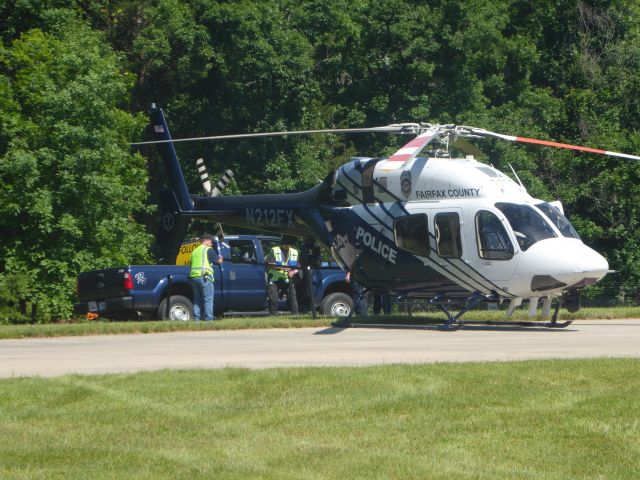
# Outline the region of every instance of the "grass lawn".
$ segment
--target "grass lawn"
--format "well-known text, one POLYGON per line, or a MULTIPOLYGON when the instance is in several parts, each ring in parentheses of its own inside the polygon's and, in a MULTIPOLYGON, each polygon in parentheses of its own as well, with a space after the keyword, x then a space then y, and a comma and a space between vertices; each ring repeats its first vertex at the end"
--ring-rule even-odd
MULTIPOLYGON (((315 321, 308 315, 280 315, 273 317, 262 316, 258 317, 231 317, 212 322, 141 321, 113 322, 106 320, 87 321, 83 320, 70 323, 25 325, 0 325, 0 339, 16 338, 114 334, 149 333, 181 331, 247 329, 254 328, 280 328, 323 327, 342 324, 340 320, 333 317, 318 316, 315 321)), ((618 307, 614 308, 584 308, 573 314, 563 310, 559 316, 559 320, 582 319, 609 319, 640 318, 640 307, 618 307)), ((441 322, 447 319, 443 313, 435 310, 427 312, 419 312, 410 316, 404 315, 354 317, 353 321, 365 323, 411 323, 415 324, 441 322)), ((464 320, 498 321, 507 319, 504 311, 473 310, 465 315, 464 320)), ((531 320, 525 310, 517 310, 510 320, 525 321, 531 320)))
POLYGON ((313 368, 261 370, 169 371, 131 375, 70 376, 51 379, 31 378, 0 380, 0 478, 124 478, 289 479, 312 478, 347 479, 511 479, 640 478, 640 361, 631 359, 449 364, 355 368, 313 368))

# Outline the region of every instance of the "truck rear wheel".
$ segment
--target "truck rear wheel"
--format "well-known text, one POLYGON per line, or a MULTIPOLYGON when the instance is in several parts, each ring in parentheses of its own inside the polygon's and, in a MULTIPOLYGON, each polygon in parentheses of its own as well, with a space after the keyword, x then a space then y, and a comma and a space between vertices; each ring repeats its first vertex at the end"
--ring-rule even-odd
POLYGON ((168 317, 166 309, 167 305, 167 299, 165 298, 160 304, 158 311, 158 317, 163 320, 182 321, 186 321, 193 320, 193 303, 187 298, 180 295, 174 295, 170 296, 169 313, 168 317))
POLYGON ((353 301, 350 295, 340 292, 336 292, 328 295, 323 299, 321 306, 322 313, 328 316, 343 317, 349 315, 353 307, 353 301))

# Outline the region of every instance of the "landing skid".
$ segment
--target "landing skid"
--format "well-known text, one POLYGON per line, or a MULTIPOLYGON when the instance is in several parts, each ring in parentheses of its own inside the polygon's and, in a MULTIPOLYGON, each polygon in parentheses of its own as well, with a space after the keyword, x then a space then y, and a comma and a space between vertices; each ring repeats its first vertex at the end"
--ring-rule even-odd
POLYGON ((367 328, 390 329, 404 329, 427 330, 452 331, 459 330, 466 326, 479 326, 532 327, 536 327, 554 329, 558 329, 565 328, 572 324, 572 321, 558 322, 515 321, 458 321, 453 328, 447 327, 443 324, 439 325, 431 324, 401 324, 383 323, 379 324, 369 323, 350 323, 345 326, 352 328, 367 328))
POLYGON ((532 327, 555 328, 557 329, 564 328, 572 324, 572 321, 559 322, 555 322, 551 321, 550 322, 528 321, 466 321, 464 322, 460 322, 464 325, 476 325, 499 326, 513 326, 532 327))
MULTIPOLYGON (((447 308, 445 295, 441 294, 437 295, 429 301, 429 304, 437 306, 447 316, 447 320, 443 323, 439 325, 428 324, 426 325, 394 324, 388 324, 354 323, 350 321, 353 311, 346 318, 348 327, 357 328, 374 328, 415 329, 449 331, 456 331, 467 325, 510 326, 531 327, 554 328, 558 329, 565 328, 570 325, 573 321, 558 322, 557 319, 562 300, 559 300, 554 311, 551 321, 547 322, 527 321, 464 321, 460 320, 463 315, 480 303, 498 302, 499 298, 496 294, 484 295, 477 291, 466 300, 463 308, 455 315, 447 308)), ((367 291, 363 289, 355 304, 357 304, 367 291)))

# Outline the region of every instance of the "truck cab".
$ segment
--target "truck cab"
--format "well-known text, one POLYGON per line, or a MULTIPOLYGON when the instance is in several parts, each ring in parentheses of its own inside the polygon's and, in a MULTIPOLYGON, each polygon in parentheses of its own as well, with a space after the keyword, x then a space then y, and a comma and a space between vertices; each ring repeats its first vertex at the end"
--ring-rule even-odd
MULTIPOLYGON (((77 289, 79 303, 74 304, 74 312, 81 315, 90 313, 111 318, 154 318, 178 320, 189 320, 193 318, 192 290, 189 280, 190 254, 199 242, 187 242, 181 246, 175 265, 135 265, 83 272, 78 276, 77 289)), ((224 263, 213 265, 214 275, 214 306, 217 317, 225 313, 239 312, 265 314, 268 304, 266 286, 265 256, 273 245, 280 245, 280 237, 257 235, 234 235, 215 242, 213 246, 224 259, 224 263)), ((314 299, 321 312, 328 315, 344 314, 350 311, 351 290, 345 279, 345 273, 335 265, 324 264, 320 268, 311 270, 314 299)), ((279 310, 288 310, 284 297, 279 305, 279 310)))

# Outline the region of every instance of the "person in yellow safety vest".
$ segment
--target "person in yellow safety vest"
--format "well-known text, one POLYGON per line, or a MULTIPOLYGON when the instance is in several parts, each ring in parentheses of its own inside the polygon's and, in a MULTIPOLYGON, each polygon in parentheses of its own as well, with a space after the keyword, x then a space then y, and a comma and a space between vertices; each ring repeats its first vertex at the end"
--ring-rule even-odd
POLYGON ((269 253, 266 258, 267 265, 267 275, 268 281, 267 290, 269 298, 269 313, 273 315, 277 312, 277 307, 279 295, 278 291, 286 292, 288 297, 289 305, 292 314, 299 314, 296 290, 293 280, 298 272, 296 268, 299 266, 298 260, 299 254, 298 250, 288 245, 283 245, 283 247, 275 246, 271 248, 269 253), (277 266, 290 267, 288 268, 278 268, 277 266))
POLYGON ((221 264, 223 261, 223 257, 215 252, 212 248, 214 237, 207 235, 203 235, 200 240, 201 244, 192 251, 190 263, 191 267, 189 277, 193 292, 193 300, 194 320, 199 321, 203 316, 205 321, 209 321, 213 320, 214 310, 214 280, 213 263, 221 264))

